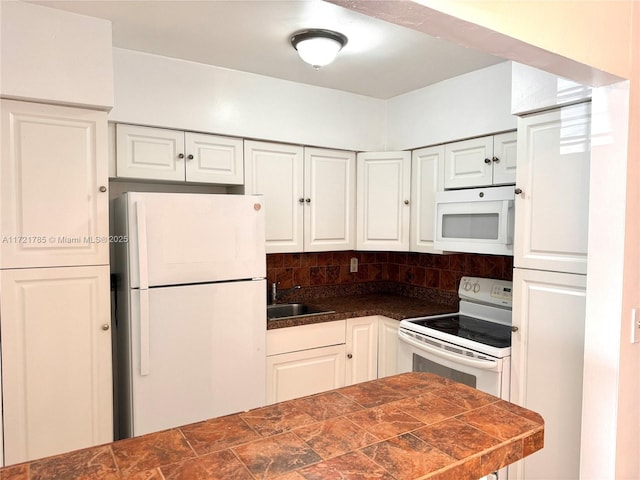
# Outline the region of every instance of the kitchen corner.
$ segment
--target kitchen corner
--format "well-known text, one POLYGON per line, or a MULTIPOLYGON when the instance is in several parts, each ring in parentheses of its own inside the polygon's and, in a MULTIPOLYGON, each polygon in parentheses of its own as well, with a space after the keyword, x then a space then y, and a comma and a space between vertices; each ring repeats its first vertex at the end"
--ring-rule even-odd
POLYGON ((268 321, 267 330, 373 315, 380 315, 397 320, 408 318, 454 312, 458 305, 457 287, 461 276, 478 276, 511 280, 513 262, 510 256, 461 254, 433 255, 417 253, 340 251, 334 252, 283 254, 267 254, 267 282, 269 286, 275 283, 284 290, 297 285, 302 286, 278 298, 278 303, 304 303, 333 313, 306 317, 275 319, 268 321), (350 272, 350 261, 353 257, 357 259, 358 272, 350 272))

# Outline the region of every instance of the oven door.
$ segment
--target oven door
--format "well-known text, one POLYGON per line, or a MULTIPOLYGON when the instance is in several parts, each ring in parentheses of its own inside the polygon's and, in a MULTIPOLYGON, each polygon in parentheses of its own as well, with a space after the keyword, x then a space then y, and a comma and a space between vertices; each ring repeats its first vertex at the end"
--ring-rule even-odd
POLYGON ((414 332, 400 329, 399 334, 398 357, 398 367, 399 373, 418 371, 430 372, 470 386, 505 400, 509 400, 510 357, 496 358, 481 354, 477 352, 414 332))

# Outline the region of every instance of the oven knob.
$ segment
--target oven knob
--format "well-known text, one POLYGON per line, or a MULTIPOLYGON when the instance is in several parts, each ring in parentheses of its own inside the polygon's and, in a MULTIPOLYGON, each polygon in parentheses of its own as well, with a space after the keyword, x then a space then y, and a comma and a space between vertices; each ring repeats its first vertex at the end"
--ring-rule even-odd
POLYGON ((470 282, 466 281, 464 285, 464 290, 467 291, 471 290, 471 286, 470 282))
POLYGON ((474 293, 478 293, 480 290, 480 285, 477 281, 473 286, 473 291, 474 293))

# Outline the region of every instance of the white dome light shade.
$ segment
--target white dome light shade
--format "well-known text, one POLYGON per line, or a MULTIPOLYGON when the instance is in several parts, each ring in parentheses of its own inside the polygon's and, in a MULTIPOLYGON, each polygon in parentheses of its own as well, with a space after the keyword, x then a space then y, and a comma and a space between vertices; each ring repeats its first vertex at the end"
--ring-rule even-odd
POLYGON ((329 64, 334 61, 338 53, 347 42, 347 38, 340 33, 327 30, 315 29, 317 30, 307 30, 295 33, 291 38, 291 42, 302 60, 311 65, 316 69, 329 64))

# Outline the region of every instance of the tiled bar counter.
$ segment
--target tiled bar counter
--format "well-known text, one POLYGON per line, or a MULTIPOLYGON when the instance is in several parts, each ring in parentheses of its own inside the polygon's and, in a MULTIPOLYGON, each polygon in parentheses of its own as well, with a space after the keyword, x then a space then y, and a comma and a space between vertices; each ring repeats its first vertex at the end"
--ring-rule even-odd
POLYGON ((474 480, 543 448, 544 420, 535 413, 474 389, 428 373, 406 373, 177 428, 1 469, 0 480, 71 480, 75 479, 192 480, 216 479, 225 480, 305 480, 357 479, 400 480, 421 479, 474 480))

